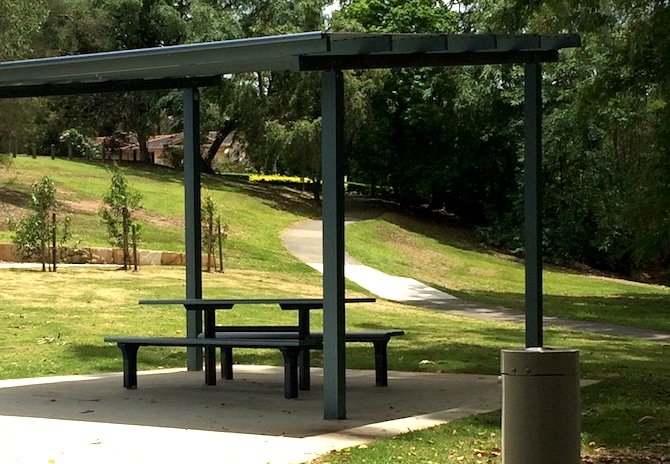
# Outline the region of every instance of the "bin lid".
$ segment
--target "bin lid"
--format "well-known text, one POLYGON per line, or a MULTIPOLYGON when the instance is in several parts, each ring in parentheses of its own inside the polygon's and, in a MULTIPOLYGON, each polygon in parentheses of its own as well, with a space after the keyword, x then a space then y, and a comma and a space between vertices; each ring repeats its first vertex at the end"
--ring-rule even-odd
POLYGON ((579 351, 570 349, 529 348, 525 349, 511 349, 501 350, 501 374, 506 375, 529 376, 572 375, 579 375, 579 351))

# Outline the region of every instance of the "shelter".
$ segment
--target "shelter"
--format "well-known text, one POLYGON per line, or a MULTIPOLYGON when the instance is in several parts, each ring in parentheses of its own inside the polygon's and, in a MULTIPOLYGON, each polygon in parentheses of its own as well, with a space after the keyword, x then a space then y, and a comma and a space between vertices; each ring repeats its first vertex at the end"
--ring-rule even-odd
MULTIPOLYGON (((526 346, 542 347, 542 271, 539 173, 541 169, 541 62, 557 61, 559 49, 580 46, 580 37, 573 34, 552 35, 434 34, 374 34, 310 32, 295 34, 205 43, 0 63, 0 98, 9 98, 155 89, 184 88, 185 210, 187 263, 186 272, 186 298, 202 297, 200 213, 199 87, 218 84, 222 75, 253 71, 322 71, 321 91, 322 119, 324 355, 324 417, 329 420, 346 418, 346 397, 344 339, 345 320, 344 303, 344 181, 343 165, 344 83, 343 71, 352 69, 503 64, 522 64, 525 68, 525 187, 526 313, 526 346)), ((195 314, 187 320, 187 335, 195 336, 202 331, 202 316, 195 314)), ((198 352, 189 353, 189 369, 198 369, 201 363, 198 352)))

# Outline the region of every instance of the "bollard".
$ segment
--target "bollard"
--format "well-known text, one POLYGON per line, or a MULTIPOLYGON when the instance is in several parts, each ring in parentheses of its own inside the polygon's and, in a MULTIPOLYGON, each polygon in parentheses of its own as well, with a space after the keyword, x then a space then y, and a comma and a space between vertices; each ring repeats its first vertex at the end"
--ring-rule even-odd
POLYGON ((530 348, 514 350, 501 350, 501 365, 503 396, 502 421, 502 464, 580 464, 579 352, 575 350, 553 350, 545 348, 530 348))

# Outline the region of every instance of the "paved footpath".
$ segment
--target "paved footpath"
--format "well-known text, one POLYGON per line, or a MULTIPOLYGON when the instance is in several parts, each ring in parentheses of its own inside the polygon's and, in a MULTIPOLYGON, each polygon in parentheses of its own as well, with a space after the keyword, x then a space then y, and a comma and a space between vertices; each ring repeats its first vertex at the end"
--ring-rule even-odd
MULTIPOLYGON (((499 306, 468 302, 424 284, 414 279, 390 275, 365 265, 346 254, 345 259, 345 277, 381 298, 415 306, 441 310, 464 316, 523 323, 524 315, 518 311, 499 306)), ((322 256, 322 222, 317 220, 305 220, 297 223, 284 231, 282 238, 285 246, 292 254, 311 267, 321 272, 323 271, 322 256)), ((629 336, 643 339, 661 341, 670 341, 670 334, 616 325, 583 321, 577 321, 545 316, 545 326, 617 336, 629 336)))

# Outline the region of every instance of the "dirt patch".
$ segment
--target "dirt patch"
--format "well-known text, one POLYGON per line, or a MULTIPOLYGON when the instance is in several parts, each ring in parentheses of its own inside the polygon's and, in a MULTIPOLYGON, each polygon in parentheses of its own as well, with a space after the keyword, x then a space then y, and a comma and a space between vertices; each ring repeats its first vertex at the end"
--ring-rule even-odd
POLYGON ((646 463, 659 464, 670 463, 670 455, 662 453, 640 451, 618 450, 597 450, 592 454, 582 456, 582 464, 631 464, 646 463))
POLYGON ((163 227, 169 227, 184 228, 184 220, 180 218, 176 218, 164 216, 150 211, 145 210, 141 210, 135 213, 137 218, 141 221, 146 222, 154 226, 162 228, 163 227))
MULTIPOLYGON (((139 220, 160 228, 165 227, 183 227, 184 222, 183 219, 173 218, 165 216, 146 210, 140 210, 135 212, 135 217, 139 220)), ((103 205, 103 202, 99 200, 62 200, 61 202, 65 208, 66 211, 74 213, 97 214, 97 213, 103 205)))
POLYGON ((15 190, 3 187, 0 187, 0 230, 6 230, 8 226, 8 221, 17 221, 31 210, 29 209, 30 198, 29 194, 23 191, 15 190))
MULTIPOLYGON (((0 187, 0 230, 6 230, 8 220, 17 221, 23 216, 30 212, 30 194, 25 191, 12 189, 5 187, 0 187)), ((103 204, 102 200, 82 199, 73 200, 71 199, 59 199, 62 205, 64 210, 69 213, 92 214, 97 214, 103 204)), ((185 221, 181 218, 174 218, 161 215, 151 211, 141 210, 136 212, 136 216, 139 220, 160 228, 165 227, 170 227, 183 228, 185 221)), ((61 194, 75 196, 72 192, 62 189, 61 194)))
POLYGON ((97 200, 78 200, 74 201, 70 200, 61 200, 60 202, 64 208, 67 212, 78 213, 97 213, 102 205, 102 202, 97 200))

